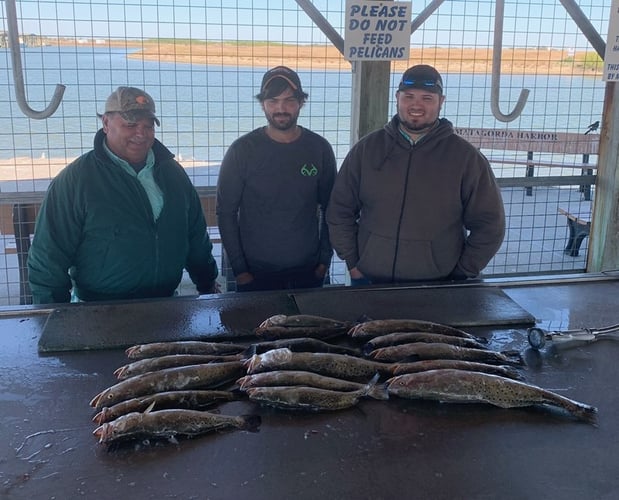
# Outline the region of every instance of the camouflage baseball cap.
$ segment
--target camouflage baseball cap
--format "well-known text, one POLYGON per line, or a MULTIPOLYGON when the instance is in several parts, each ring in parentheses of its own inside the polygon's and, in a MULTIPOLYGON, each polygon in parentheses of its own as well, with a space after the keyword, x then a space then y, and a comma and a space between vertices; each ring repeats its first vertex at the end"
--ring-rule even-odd
POLYGON ((141 117, 146 116, 153 118, 156 124, 161 125, 155 113, 156 109, 153 100, 149 94, 138 88, 132 87, 120 86, 108 97, 105 107, 105 113, 118 112, 126 120, 130 122, 135 122, 141 117))

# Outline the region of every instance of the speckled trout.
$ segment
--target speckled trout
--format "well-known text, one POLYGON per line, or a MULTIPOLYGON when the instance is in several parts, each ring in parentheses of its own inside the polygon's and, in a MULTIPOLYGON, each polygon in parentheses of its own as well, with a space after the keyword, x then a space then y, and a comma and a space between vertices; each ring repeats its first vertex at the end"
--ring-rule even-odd
POLYGON ((427 332, 396 332, 372 338, 364 345, 362 349, 365 354, 375 349, 394 346, 402 344, 417 342, 432 343, 441 343, 464 347, 480 349, 487 349, 486 345, 476 340, 464 337, 427 332))
MULTIPOLYGON (((318 374, 311 372, 295 370, 277 370, 247 375, 236 381, 241 390, 247 390, 254 387, 293 386, 303 386, 336 391, 348 392, 361 390, 365 388, 364 384, 352 381, 318 374)), ((388 396, 384 387, 375 385, 367 393, 368 396, 376 399, 387 399, 388 396)))
POLYGON ((164 391, 194 389, 209 389, 218 387, 230 381, 235 380, 243 374, 243 361, 231 361, 219 363, 192 365, 163 369, 155 372, 150 372, 126 379, 106 389, 93 398, 90 405, 100 410, 104 406, 110 406, 128 399, 164 391))
POLYGON ((177 354, 210 355, 225 355, 241 353, 245 348, 243 345, 220 342, 192 341, 171 341, 169 342, 157 342, 137 345, 127 348, 125 352, 128 358, 133 359, 140 359, 160 356, 177 354))
POLYGON ((312 338, 323 339, 345 334, 349 330, 351 323, 318 316, 298 314, 300 315, 275 315, 268 318, 261 323, 254 331, 256 336, 270 340, 300 337, 308 337, 312 338))
POLYGON ((242 355, 238 354, 222 356, 216 355, 173 354, 149 358, 144 358, 122 366, 114 371, 114 376, 115 374, 120 381, 141 374, 179 366, 219 362, 233 361, 242 359, 242 355))
POLYGON ((407 360, 412 361, 428 359, 455 359, 495 364, 522 365, 523 361, 519 354, 512 355, 485 349, 478 349, 439 343, 435 343, 413 342, 414 343, 402 344, 379 348, 371 351, 366 355, 375 361, 394 362, 407 360))
POLYGON ((595 425, 597 412, 595 407, 572 400, 552 392, 533 385, 491 374, 449 369, 439 369, 415 373, 411 373, 390 378, 386 383, 390 395, 408 399, 426 399, 452 403, 486 403, 503 408, 527 407, 537 405, 547 405, 563 409, 577 419, 595 425))
POLYGON ((397 363, 394 368, 393 375, 398 375, 438 369, 454 369, 494 374, 518 380, 524 380, 524 377, 518 369, 511 366, 503 365, 495 365, 486 363, 448 359, 433 359, 431 360, 423 360, 406 363, 397 363))
POLYGON ((203 411, 180 409, 171 409, 143 413, 135 412, 124 415, 111 422, 107 422, 96 428, 93 433, 100 443, 110 443, 116 441, 140 438, 169 438, 177 435, 192 436, 228 428, 234 428, 255 431, 260 424, 260 416, 234 416, 224 415, 203 411))
POLYGON ((360 323, 352 327, 348 332, 348 336, 359 338, 369 338, 396 332, 409 332, 413 331, 426 332, 462 337, 480 341, 485 341, 468 333, 456 328, 443 324, 420 320, 408 319, 387 319, 383 320, 372 320, 360 323))
POLYGON ((93 417, 93 421, 99 425, 117 418, 123 415, 134 412, 142 412, 150 408, 158 410, 167 409, 185 409, 202 410, 207 407, 223 401, 232 401, 239 398, 239 391, 207 390, 179 390, 177 391, 168 391, 129 399, 108 407, 104 407, 93 417))
MULTIPOLYGON (((257 387, 246 389, 250 400, 266 405, 289 410, 299 410, 315 412, 322 411, 333 411, 349 408, 357 404, 361 398, 367 396, 374 388, 379 377, 377 373, 372 381, 360 389, 355 391, 346 392, 302 386, 293 386, 257 387)), ((382 389, 386 392, 386 388, 383 384, 382 389)), ((386 396, 379 399, 386 399, 386 396)))
POLYGON ((247 374, 250 374, 273 370, 300 370, 313 372, 328 376, 350 380, 368 380, 377 373, 384 375, 391 375, 393 367, 389 364, 379 362, 341 354, 293 352, 285 347, 268 351, 260 355, 255 355, 246 361, 247 374))

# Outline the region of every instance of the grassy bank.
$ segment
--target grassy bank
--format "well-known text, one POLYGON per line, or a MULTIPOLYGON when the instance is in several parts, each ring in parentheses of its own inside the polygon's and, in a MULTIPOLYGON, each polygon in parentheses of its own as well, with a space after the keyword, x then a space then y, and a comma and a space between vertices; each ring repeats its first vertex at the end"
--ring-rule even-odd
MULTIPOLYGON (((107 45, 127 47, 136 50, 128 56, 137 59, 193 64, 235 66, 268 67, 283 64, 299 69, 321 69, 344 70, 350 68, 350 64, 333 45, 298 45, 252 41, 218 42, 183 39, 150 39, 145 41, 127 40, 106 40, 107 45)), ((503 48, 501 73, 551 75, 599 76, 604 64, 596 52, 578 52, 572 55, 563 50, 546 48, 503 48)), ((425 47, 411 49, 408 61, 395 61, 394 66, 396 71, 402 71, 408 66, 419 63, 432 64, 442 72, 465 73, 491 73, 493 49, 482 47, 425 47)), ((71 40, 55 41, 61 44, 77 43, 71 40)))

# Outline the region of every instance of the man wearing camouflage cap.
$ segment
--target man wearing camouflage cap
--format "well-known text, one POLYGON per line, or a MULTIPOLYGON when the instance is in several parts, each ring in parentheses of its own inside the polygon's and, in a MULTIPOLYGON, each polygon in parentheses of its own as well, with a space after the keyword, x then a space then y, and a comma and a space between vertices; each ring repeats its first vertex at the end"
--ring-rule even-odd
POLYGON ((34 237, 28 260, 29 279, 34 303, 54 303, 76 301, 120 300, 172 296, 181 280, 184 268, 201 294, 219 291, 216 283, 217 269, 199 197, 187 174, 168 149, 155 138, 155 124, 160 125, 153 99, 143 90, 133 87, 119 87, 108 98, 101 118, 103 126, 95 135, 94 148, 71 163, 53 180, 47 192, 36 223, 34 237))

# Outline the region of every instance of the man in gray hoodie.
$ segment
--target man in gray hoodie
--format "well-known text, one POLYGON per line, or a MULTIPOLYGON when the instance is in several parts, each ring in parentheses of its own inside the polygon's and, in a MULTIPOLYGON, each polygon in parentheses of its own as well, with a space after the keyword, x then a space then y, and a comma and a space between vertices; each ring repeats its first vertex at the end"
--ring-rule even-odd
POLYGON ((381 283, 399 283, 425 280, 457 280, 476 277, 500 248, 505 232, 505 213, 500 191, 488 161, 476 148, 456 134, 450 121, 438 117, 444 100, 442 77, 436 69, 426 64, 410 67, 403 75, 396 92, 397 113, 385 127, 362 138, 349 152, 338 173, 327 211, 327 220, 332 244, 339 257, 345 261, 349 270, 352 284, 381 283))

